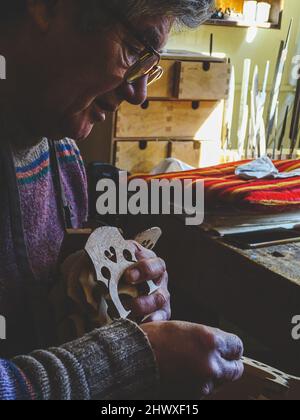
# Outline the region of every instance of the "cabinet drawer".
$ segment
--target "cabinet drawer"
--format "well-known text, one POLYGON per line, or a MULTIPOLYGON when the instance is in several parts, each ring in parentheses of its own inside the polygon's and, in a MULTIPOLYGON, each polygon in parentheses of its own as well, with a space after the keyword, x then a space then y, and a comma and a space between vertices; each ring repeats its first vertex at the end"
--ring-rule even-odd
POLYGON ((178 93, 177 98, 183 100, 214 100, 212 101, 227 99, 228 96, 231 70, 231 65, 226 63, 212 63, 190 62, 178 62, 180 76, 178 80, 177 93, 178 93))
POLYGON ((181 138, 203 140, 217 140, 221 139, 222 133, 224 106, 224 102, 204 102, 194 103, 190 102, 168 101, 149 101, 146 105, 139 107, 124 103, 120 108, 117 114, 115 138, 181 138))
POLYGON ((197 141, 175 141, 170 144, 169 148, 171 157, 178 159, 187 164, 194 167, 199 167, 200 162, 201 158, 201 142, 197 141))
POLYGON ((178 159, 196 168, 201 167, 205 167, 218 164, 220 161, 220 155, 221 147, 219 143, 210 141, 160 141, 149 140, 147 141, 119 141, 115 143, 115 154, 114 163, 118 168, 129 171, 133 174, 142 173, 149 173, 163 160, 170 157, 178 159))
POLYGON ((167 158, 169 153, 169 141, 122 141, 115 143, 115 160, 114 164, 119 168, 131 172, 132 174, 143 173, 149 173, 163 160, 167 158))
POLYGON ((171 157, 178 159, 184 162, 193 167, 198 168, 206 167, 219 164, 220 160, 220 154, 221 148, 220 143, 216 142, 208 141, 173 141, 169 147, 171 157))
POLYGON ((172 60, 162 60, 160 64, 164 71, 163 76, 156 82, 149 86, 148 91, 148 98, 152 99, 155 98, 164 99, 168 99, 175 98, 178 82, 177 84, 178 77, 177 73, 178 67, 178 63, 172 60))

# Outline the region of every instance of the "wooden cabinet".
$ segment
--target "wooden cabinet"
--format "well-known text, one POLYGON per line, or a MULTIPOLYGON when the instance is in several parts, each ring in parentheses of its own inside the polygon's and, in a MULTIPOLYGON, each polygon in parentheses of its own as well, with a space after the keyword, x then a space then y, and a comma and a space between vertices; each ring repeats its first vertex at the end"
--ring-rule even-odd
POLYGON ((193 167, 213 165, 216 157, 220 152, 220 147, 216 142, 210 141, 172 140, 168 141, 160 140, 142 140, 140 141, 118 141, 115 143, 114 158, 115 165, 119 168, 135 174, 140 173, 148 173, 163 160, 167 158, 173 158, 178 159, 193 167))
POLYGON ((117 113, 115 139, 154 138, 179 138, 203 140, 221 140, 223 123, 224 101, 218 102, 200 101, 195 103, 190 101, 172 101, 168 102, 162 101, 151 101, 139 107, 124 103, 117 113))
POLYGON ((164 69, 164 76, 149 88, 147 101, 140 106, 133 106, 127 103, 122 104, 115 118, 114 135, 115 144, 113 161, 117 166, 133 173, 148 172, 160 163, 163 159, 173 157, 195 167, 207 166, 219 163, 223 129, 223 120, 225 103, 228 93, 231 67, 227 60, 222 60, 200 56, 196 54, 178 54, 171 53, 163 57, 161 64, 164 69))
POLYGON ((91 137, 86 144, 82 146, 83 155, 86 161, 108 161, 107 152, 104 157, 102 151, 109 151, 110 162, 119 167, 134 173, 141 172, 149 172, 163 160, 168 157, 174 157, 196 167, 201 167, 219 163, 222 140, 224 112, 226 98, 228 93, 230 74, 230 65, 227 60, 204 56, 195 53, 179 52, 173 51, 163 55, 161 64, 164 69, 164 75, 160 80, 149 87, 148 98, 145 103, 140 106, 134 106, 127 103, 123 103, 116 114, 108 118, 104 125, 97 125, 91 137))

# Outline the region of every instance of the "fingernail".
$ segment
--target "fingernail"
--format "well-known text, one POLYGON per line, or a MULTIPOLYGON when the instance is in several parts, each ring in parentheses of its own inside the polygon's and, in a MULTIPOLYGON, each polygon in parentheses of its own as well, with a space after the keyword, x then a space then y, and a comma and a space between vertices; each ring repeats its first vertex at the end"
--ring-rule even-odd
POLYGON ((137 283, 140 277, 140 273, 138 269, 132 269, 129 271, 130 281, 130 282, 134 284, 135 283, 137 283))

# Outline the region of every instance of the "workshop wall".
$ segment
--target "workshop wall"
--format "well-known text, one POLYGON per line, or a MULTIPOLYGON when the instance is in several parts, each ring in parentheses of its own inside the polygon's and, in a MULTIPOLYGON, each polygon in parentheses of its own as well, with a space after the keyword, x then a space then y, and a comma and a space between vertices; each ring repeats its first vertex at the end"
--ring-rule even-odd
MULTIPOLYGON (((209 50, 210 34, 214 33, 214 53, 229 56, 236 69, 236 93, 235 108, 232 135, 232 143, 234 147, 237 143, 236 134, 237 132, 241 84, 243 71, 243 62, 246 57, 252 59, 252 63, 259 65, 260 79, 262 81, 267 59, 271 61, 271 70, 269 80, 269 90, 270 90, 276 63, 280 41, 286 38, 287 33, 290 21, 293 17, 294 22, 287 64, 283 80, 282 91, 280 99, 282 105, 288 93, 293 92, 294 88, 290 83, 290 75, 292 63, 292 59, 297 51, 297 40, 298 42, 298 54, 300 54, 300 15, 299 0, 285 0, 283 18, 281 30, 271 29, 254 29, 236 28, 204 25, 197 30, 191 31, 186 30, 179 33, 173 33, 166 48, 175 49, 183 49, 207 54, 209 50)), ((104 163, 110 161, 111 155, 110 151, 111 147, 112 125, 111 117, 105 124, 97 124, 89 140, 80 145, 84 158, 88 161, 95 160, 95 156, 101 156, 104 163)))
MULTIPOLYGON (((294 23, 287 65, 283 82, 281 100, 283 101, 287 93, 293 91, 293 87, 290 84, 290 74, 293 56, 295 55, 297 40, 300 40, 300 13, 299 0, 285 0, 283 19, 281 30, 269 29, 256 29, 204 26, 194 31, 184 31, 180 33, 173 34, 168 43, 167 48, 176 49, 184 49, 192 51, 208 53, 209 49, 210 34, 214 33, 214 53, 222 54, 230 57, 236 69, 237 97, 235 105, 236 109, 233 127, 233 136, 237 132, 239 101, 239 97, 242 79, 243 69, 243 62, 245 58, 250 58, 254 64, 258 64, 262 83, 262 81, 267 59, 271 61, 271 76, 275 73, 274 72, 280 41, 285 39, 291 18, 294 18, 294 23)), ((269 79, 269 89, 271 88, 272 76, 269 79)), ((236 138, 232 138, 233 144, 236 144, 236 138)))

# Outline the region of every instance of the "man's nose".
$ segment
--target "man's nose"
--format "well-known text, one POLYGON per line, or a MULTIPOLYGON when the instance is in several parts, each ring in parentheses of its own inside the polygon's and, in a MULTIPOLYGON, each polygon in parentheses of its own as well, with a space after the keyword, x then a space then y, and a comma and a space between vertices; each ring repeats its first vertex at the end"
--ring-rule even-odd
POLYGON ((146 76, 136 81, 135 83, 131 84, 124 82, 120 88, 121 89, 120 93, 122 97, 122 99, 133 105, 139 105, 145 102, 147 98, 147 88, 148 76, 146 76))

